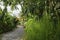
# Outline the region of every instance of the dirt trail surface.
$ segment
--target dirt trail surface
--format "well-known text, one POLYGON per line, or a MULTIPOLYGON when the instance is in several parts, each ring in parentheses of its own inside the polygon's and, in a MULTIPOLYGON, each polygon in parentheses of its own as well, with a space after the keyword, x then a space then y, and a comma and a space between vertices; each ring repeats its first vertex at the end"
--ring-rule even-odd
POLYGON ((23 26, 17 26, 17 28, 10 32, 6 33, 2 35, 2 40, 21 40, 21 36, 22 37, 24 33, 24 29, 23 26))

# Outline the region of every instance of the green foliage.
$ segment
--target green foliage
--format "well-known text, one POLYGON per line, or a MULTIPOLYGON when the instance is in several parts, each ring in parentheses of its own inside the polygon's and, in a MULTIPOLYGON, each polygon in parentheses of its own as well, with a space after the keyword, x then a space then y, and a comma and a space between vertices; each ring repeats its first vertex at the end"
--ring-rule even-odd
MULTIPOLYGON (((26 31, 26 37, 25 37, 25 40, 60 40, 60 31, 59 31, 60 30, 60 27, 59 27, 60 26, 60 14, 58 10, 59 10, 59 8, 60 6, 57 6, 58 3, 60 4, 60 1, 59 0, 19 0, 17 1, 17 0, 3 0, 5 5, 5 10, 3 11, 3 15, 2 15, 3 19, 0 21, 1 22, 1 25, 4 25, 4 26, 0 26, 5 28, 5 27, 7 28, 6 26, 7 26, 7 24, 10 24, 8 25, 9 28, 11 26, 11 27, 14 26, 14 22, 13 25, 12 24, 13 21, 12 21, 13 19, 11 19, 9 16, 10 19, 9 20, 4 19, 7 17, 5 17, 5 13, 6 13, 6 6, 9 4, 9 5, 12 5, 12 7, 15 7, 15 5, 22 2, 21 6, 22 6, 22 12, 23 14, 22 14, 22 17, 26 17, 27 20, 27 22, 25 23, 25 26, 26 26, 25 31, 26 31), (44 13, 46 11, 46 13, 44 13), (9 25, 11 25, 9 26, 9 25), (57 6, 57 7, 56 7, 57 6), (6 26, 5 26, 6 25, 6 26)), ((0 30, 3 31, 3 30, 0 30)), ((1 13, 1 12, 0 12, 1 13)), ((7 19, 8 19, 8 18, 7 19)), ((23 18, 24 19, 24 18, 23 18)), ((15 20, 15 19, 14 19, 15 20)), ((24 20, 23 20, 24 21, 24 20)), ((2 28, 1 29, 2 29, 2 28)))
POLYGON ((8 12, 7 15, 6 13, 2 19, 0 19, 0 33, 4 33, 10 31, 15 28, 16 28, 16 26, 18 22, 15 17, 12 17, 11 14, 10 16, 8 12))
POLYGON ((59 39, 60 35, 59 37, 60 33, 59 35, 60 31, 59 33, 60 27, 59 28, 60 25, 59 24, 60 22, 58 23, 56 28, 55 29, 54 23, 51 19, 50 17, 52 16, 49 16, 49 15, 45 13, 43 17, 41 18, 39 22, 35 20, 32 18, 28 20, 25 24, 26 28, 25 29, 26 33, 25 36, 25 40, 59 40, 60 38, 59 39))
MULTIPOLYGON (((43 14, 44 4, 45 6, 44 2, 45 3, 44 1, 46 0, 24 0, 22 9, 23 11, 22 10, 23 14, 23 15, 28 15, 30 12, 32 15, 36 15, 41 16, 43 14)), ((29 16, 27 16, 27 17, 28 17, 29 16)))
MULTIPOLYGON (((25 37, 25 40, 60 40, 60 38, 59 38, 60 36, 57 35, 60 35, 59 33, 60 33, 59 31, 60 27, 59 27, 60 25, 59 25, 60 24, 60 16, 59 16, 60 14, 58 13, 58 10, 56 10, 57 9, 56 6, 58 3, 60 4, 59 2, 60 2, 59 0, 24 0, 22 9, 23 11, 22 12, 23 12, 23 16, 28 16, 26 17, 29 20, 25 23, 25 26, 26 26, 25 31, 26 31, 26 35, 25 35, 26 37, 25 37), (32 17, 33 14, 33 17, 32 17), (29 15, 29 14, 31 14, 29 15), (44 12, 45 12, 45 13, 44 12), (31 16, 30 16, 31 15, 31 16)), ((59 9, 60 6, 57 6, 58 8, 59 9)))
POLYGON ((15 6, 15 5, 19 3, 20 1, 17 3, 17 0, 0 0, 4 2, 4 5, 5 7, 3 11, 0 9, 0 33, 4 33, 11 30, 16 27, 16 26, 18 22, 18 20, 16 20, 16 17, 12 17, 7 11, 7 5, 10 4, 8 5, 13 5, 14 8, 15 6))

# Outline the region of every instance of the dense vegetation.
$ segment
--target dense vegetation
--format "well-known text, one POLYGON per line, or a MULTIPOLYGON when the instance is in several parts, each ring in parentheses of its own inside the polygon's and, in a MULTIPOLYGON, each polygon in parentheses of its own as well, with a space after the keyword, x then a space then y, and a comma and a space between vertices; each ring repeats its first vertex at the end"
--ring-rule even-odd
POLYGON ((59 36, 60 38, 59 34, 60 35, 59 29, 60 31, 60 4, 59 6, 60 2, 59 0, 25 0, 23 4, 23 10, 22 8, 23 12, 23 16, 27 17, 24 19, 27 19, 27 22, 25 22, 26 30, 25 28, 26 32, 26 36, 25 40, 60 40, 59 36))
POLYGON ((23 18, 23 21, 25 28, 26 26, 25 30, 25 34, 26 32, 24 39, 25 40, 60 40, 60 30, 59 32, 60 28, 60 7, 59 3, 60 5, 60 0, 17 0, 19 1, 15 0, 8 0, 10 1, 6 0, 3 0, 5 4, 6 7, 8 3, 10 5, 13 7, 11 8, 15 7, 16 4, 20 4, 22 8, 22 11, 21 18, 23 18))
POLYGON ((4 12, 5 10, 2 11, 0 8, 0 34, 3 33, 13 30, 15 27, 16 29, 16 26, 18 22, 17 18, 12 16, 7 12, 6 13, 4 12))

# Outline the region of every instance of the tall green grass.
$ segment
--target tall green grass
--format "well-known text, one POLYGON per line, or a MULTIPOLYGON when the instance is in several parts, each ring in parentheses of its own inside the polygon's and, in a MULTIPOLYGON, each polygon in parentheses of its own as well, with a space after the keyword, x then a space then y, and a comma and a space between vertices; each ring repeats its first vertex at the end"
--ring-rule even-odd
POLYGON ((26 33, 25 36, 25 40, 60 40, 60 30, 59 32, 60 28, 59 25, 60 27, 60 20, 58 23, 56 28, 55 29, 54 23, 51 19, 51 16, 48 14, 44 14, 42 18, 41 18, 39 22, 32 18, 28 20, 25 24, 26 28, 25 29, 26 33))

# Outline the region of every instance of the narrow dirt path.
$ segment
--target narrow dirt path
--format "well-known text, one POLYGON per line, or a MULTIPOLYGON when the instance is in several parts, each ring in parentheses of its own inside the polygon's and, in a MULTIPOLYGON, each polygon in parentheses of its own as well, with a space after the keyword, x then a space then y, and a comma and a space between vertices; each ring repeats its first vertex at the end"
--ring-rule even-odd
POLYGON ((24 29, 23 26, 18 26, 17 28, 10 32, 6 33, 2 35, 2 40, 21 40, 21 36, 22 37, 24 33, 24 29))

